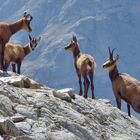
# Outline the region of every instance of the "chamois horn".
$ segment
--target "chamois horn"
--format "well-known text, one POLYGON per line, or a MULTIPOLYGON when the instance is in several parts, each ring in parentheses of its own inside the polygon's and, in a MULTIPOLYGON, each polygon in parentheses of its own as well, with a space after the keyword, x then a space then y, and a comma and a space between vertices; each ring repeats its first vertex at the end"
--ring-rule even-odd
POLYGON ((28 15, 26 11, 25 11, 23 15, 24 16, 22 17, 29 18, 30 22, 33 18, 28 12, 28 15))
POLYGON ((109 57, 112 61, 113 60, 113 56, 114 50, 117 48, 114 48, 111 52, 110 47, 108 47, 109 53, 109 57))

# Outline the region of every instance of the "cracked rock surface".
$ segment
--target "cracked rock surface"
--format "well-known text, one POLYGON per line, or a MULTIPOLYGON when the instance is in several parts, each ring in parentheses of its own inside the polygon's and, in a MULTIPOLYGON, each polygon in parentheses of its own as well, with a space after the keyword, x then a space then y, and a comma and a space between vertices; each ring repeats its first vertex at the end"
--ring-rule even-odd
POLYGON ((16 75, 10 73, 10 74, 0 77, 0 140, 4 139, 25 140, 140 140, 140 121, 133 117, 128 117, 127 114, 122 112, 115 107, 112 106, 110 101, 105 99, 92 100, 91 98, 86 99, 74 93, 73 89, 64 89, 58 90, 49 88, 41 85, 37 83, 29 78, 24 76, 16 75))

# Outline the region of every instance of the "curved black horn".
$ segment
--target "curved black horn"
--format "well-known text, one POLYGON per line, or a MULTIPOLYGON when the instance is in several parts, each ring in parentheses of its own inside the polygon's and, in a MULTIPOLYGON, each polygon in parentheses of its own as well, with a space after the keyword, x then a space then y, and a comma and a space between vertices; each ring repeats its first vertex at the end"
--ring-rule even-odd
POLYGON ((34 18, 29 14, 27 14, 26 10, 23 15, 25 18, 31 18, 29 19, 30 21, 34 18))
POLYGON ((108 47, 109 53, 109 58, 112 59, 113 59, 112 54, 110 48, 111 47, 108 47))
POLYGON ((30 42, 32 39, 31 35, 29 33, 28 35, 30 42))
POLYGON ((77 39, 75 35, 73 35, 73 41, 76 42, 77 42, 77 39))
POLYGON ((30 14, 27 14, 27 18, 31 18, 29 20, 31 21, 33 18, 30 14))
POLYGON ((26 10, 23 14, 23 18, 24 16, 26 19, 27 15, 27 13, 26 10))
POLYGON ((112 51, 112 59, 113 57, 114 50, 116 49, 115 47, 112 51))

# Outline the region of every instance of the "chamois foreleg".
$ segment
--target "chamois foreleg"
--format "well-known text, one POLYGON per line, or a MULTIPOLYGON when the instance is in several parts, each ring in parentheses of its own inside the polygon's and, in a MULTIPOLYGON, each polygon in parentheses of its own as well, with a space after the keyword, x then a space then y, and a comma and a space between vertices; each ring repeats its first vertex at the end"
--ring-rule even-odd
POLYGON ((94 92, 94 88, 93 75, 94 75, 92 71, 91 73, 90 71, 89 76, 91 84, 91 89, 92 95, 92 99, 95 99, 94 92))
POLYGON ((3 67, 3 70, 6 71, 7 71, 8 67, 9 67, 9 63, 5 63, 3 67))
POLYGON ((17 65, 17 73, 20 74, 21 63, 20 61, 17 65))
POLYGON ((84 97, 87 98, 87 95, 90 82, 89 81, 87 77, 87 76, 86 72, 84 75, 83 73, 84 83, 84 97))
POLYGON ((129 116, 131 117, 130 109, 130 105, 128 104, 127 103, 128 115, 129 116))
POLYGON ((2 47, 1 50, 1 69, 4 70, 5 69, 4 66, 4 53, 5 47, 5 43, 3 43, 1 47, 2 47))
POLYGON ((76 67, 77 76, 78 76, 80 91, 79 92, 80 97, 83 93, 82 88, 82 87, 81 74, 76 67))
POLYGON ((82 87, 81 74, 78 74, 79 82, 80 89, 79 94, 81 96, 83 94, 82 87))
POLYGON ((16 73, 16 64, 12 64, 12 71, 16 73))
POLYGON ((121 97, 119 96, 120 97, 116 97, 116 100, 117 106, 121 111, 121 97))
POLYGON ((0 69, 3 70, 4 66, 3 68, 4 64, 3 66, 4 56, 4 48, 5 44, 1 41, 0 42, 0 69))

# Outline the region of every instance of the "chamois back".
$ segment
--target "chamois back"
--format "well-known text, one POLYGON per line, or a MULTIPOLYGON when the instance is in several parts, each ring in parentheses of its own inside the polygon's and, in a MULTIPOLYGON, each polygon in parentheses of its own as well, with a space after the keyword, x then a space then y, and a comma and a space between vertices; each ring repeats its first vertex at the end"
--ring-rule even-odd
POLYGON ((9 63, 14 63, 14 64, 19 62, 17 61, 22 61, 23 60, 25 55, 24 48, 22 47, 25 47, 19 44, 9 43, 8 42, 5 46, 4 61, 6 64, 9 63))

